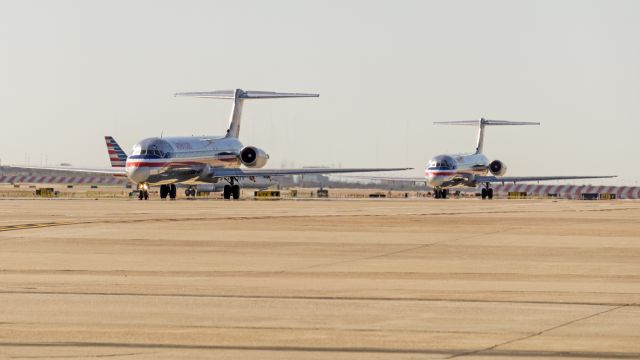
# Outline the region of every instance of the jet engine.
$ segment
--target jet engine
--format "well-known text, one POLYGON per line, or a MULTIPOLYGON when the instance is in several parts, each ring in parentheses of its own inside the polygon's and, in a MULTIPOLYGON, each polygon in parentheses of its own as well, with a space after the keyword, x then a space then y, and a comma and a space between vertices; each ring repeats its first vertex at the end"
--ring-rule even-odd
POLYGON ((501 176, 505 174, 507 169, 506 165, 502 162, 498 160, 493 160, 489 165, 489 169, 492 174, 496 176, 501 176))
POLYGON ((253 168, 260 168, 264 167, 267 163, 269 156, 267 153, 260 149, 252 146, 245 146, 240 152, 240 159, 243 164, 248 167, 253 168))

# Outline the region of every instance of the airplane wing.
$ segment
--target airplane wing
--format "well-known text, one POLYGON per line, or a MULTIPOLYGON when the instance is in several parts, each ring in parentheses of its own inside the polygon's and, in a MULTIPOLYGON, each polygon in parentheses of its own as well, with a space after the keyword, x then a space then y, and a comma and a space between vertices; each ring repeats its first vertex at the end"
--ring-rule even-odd
POLYGON ((210 178, 217 178, 234 177, 238 178, 245 177, 264 177, 275 176, 294 175, 317 174, 352 173, 361 172, 397 171, 404 170, 408 170, 411 168, 310 168, 288 169, 251 169, 229 168, 214 168, 209 175, 210 178))
POLYGON ((342 178, 354 179, 359 180, 364 180, 385 181, 389 181, 404 182, 411 183, 422 182, 426 182, 426 179, 423 177, 405 177, 383 176, 339 176, 342 178))
POLYGON ((80 168, 64 166, 47 167, 43 166, 25 166, 2 166, 2 169, 6 171, 38 170, 43 171, 49 171, 61 173, 85 173, 88 175, 105 175, 122 176, 126 176, 125 168, 80 168))
POLYGON ((537 181, 569 180, 570 179, 590 179, 609 178, 613 178, 617 176, 541 176, 507 177, 485 176, 477 176, 473 179, 479 183, 511 183, 537 181))

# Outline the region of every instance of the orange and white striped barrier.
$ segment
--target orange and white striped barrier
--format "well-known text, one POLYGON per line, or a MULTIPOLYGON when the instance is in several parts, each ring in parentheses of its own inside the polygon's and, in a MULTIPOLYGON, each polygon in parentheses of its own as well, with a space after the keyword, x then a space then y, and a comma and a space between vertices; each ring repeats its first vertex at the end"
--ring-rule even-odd
POLYGON ((504 185, 494 185, 493 188, 498 194, 505 195, 511 192, 526 192, 528 196, 536 196, 540 197, 547 196, 551 194, 556 194, 561 197, 572 199, 580 199, 583 193, 615 194, 616 198, 621 199, 640 199, 640 187, 630 186, 600 186, 578 185, 543 185, 521 184, 506 184, 504 185))
POLYGON ((42 184, 68 184, 79 185, 83 184, 88 185, 125 185, 129 183, 128 179, 121 177, 93 177, 71 176, 54 176, 32 175, 17 175, 13 176, 0 176, 0 183, 6 183, 17 184, 21 183, 42 184))

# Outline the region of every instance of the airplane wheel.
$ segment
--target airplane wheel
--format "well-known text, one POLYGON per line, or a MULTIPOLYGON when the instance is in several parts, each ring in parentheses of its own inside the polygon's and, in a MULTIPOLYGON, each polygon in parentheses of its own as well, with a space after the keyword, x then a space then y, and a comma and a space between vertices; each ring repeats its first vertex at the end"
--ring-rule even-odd
POLYGON ((190 189, 185 189, 185 196, 188 197, 190 196, 190 189))
POLYGON ((487 193, 487 189, 483 188, 481 192, 482 198, 483 200, 486 199, 488 194, 487 193))
POLYGON ((194 188, 192 188, 190 192, 190 194, 192 197, 196 197, 197 193, 196 189, 194 188))
POLYGON ((223 191, 223 195, 224 199, 230 199, 231 195, 231 186, 229 185, 225 185, 223 191))
POLYGON ((149 198, 149 192, 145 190, 143 191, 144 195, 144 200, 148 200, 149 198))
POLYGON ((443 189, 439 190, 434 190, 434 194, 436 199, 446 199, 448 195, 448 190, 446 189, 443 189))
POLYGON ((487 195, 488 199, 493 199, 493 189, 488 189, 487 191, 487 195))
POLYGON ((169 195, 170 199, 175 199, 177 195, 177 191, 176 186, 175 184, 171 184, 170 186, 169 184, 169 195))
POLYGON ((161 199, 165 199, 167 196, 169 192, 169 189, 167 185, 161 185, 160 188, 160 197, 161 199))
POLYGON ((139 200, 143 200, 144 196, 144 190, 143 192, 142 190, 138 192, 138 198, 139 200))
POLYGON ((235 185, 232 187, 232 191, 233 199, 237 199, 236 200, 240 198, 240 189, 239 185, 235 185))

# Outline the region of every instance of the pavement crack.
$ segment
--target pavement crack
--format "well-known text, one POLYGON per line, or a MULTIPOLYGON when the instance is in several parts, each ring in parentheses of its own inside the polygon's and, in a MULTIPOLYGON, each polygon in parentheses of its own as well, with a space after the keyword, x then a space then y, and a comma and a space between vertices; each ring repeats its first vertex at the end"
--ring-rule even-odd
POLYGON ((486 352, 491 351, 503 346, 526 340, 542 335, 551 331, 571 325, 581 321, 587 320, 625 307, 629 306, 629 304, 622 304, 624 305, 615 306, 592 314, 568 321, 558 325, 539 331, 538 332, 513 339, 497 344, 491 346, 483 349, 451 355, 446 359, 451 359, 466 356, 477 355, 486 352))
POLYGON ((63 355, 55 356, 51 355, 35 356, 15 356, 9 357, 12 359, 53 359, 58 358, 65 359, 80 358, 84 359, 89 358, 103 358, 120 357, 127 356, 125 357, 139 355, 146 353, 139 352, 134 353, 120 353, 108 354, 86 355, 78 355, 74 356, 70 355, 63 355))
POLYGON ((301 268, 287 270, 283 270, 282 273, 301 271, 312 269, 320 267, 330 266, 360 261, 370 260, 399 254, 409 252, 420 249, 431 247, 433 246, 456 241, 465 240, 497 234, 509 231, 518 227, 510 227, 507 228, 485 233, 461 237, 453 239, 448 239, 414 246, 407 248, 370 256, 356 258, 343 260, 327 263, 317 264, 301 268))
MULTIPOLYGON (((356 218, 371 217, 387 217, 391 215, 384 213, 363 214, 351 213, 341 213, 339 214, 318 214, 284 215, 279 214, 269 215, 261 215, 212 217, 155 218, 133 218, 125 220, 119 219, 94 219, 83 221, 77 221, 71 220, 67 221, 32 223, 0 226, 0 232, 35 229, 39 228, 59 226, 84 225, 107 224, 126 224, 146 222, 160 223, 165 222, 200 221, 221 221, 266 220, 276 218, 280 219, 291 218, 299 219, 308 218, 339 218, 352 217, 356 218)), ((466 211, 460 210, 432 212, 419 212, 397 213, 390 216, 415 216, 419 217, 426 216, 449 216, 472 215, 525 214, 543 213, 545 211, 539 210, 526 209, 509 211, 496 210, 490 211, 485 210, 477 211, 466 211)), ((629 207, 623 208, 587 209, 572 210, 574 212, 587 212, 618 211, 635 210, 635 208, 629 207)), ((561 213, 571 211, 566 209, 561 209, 550 212, 561 213)))

